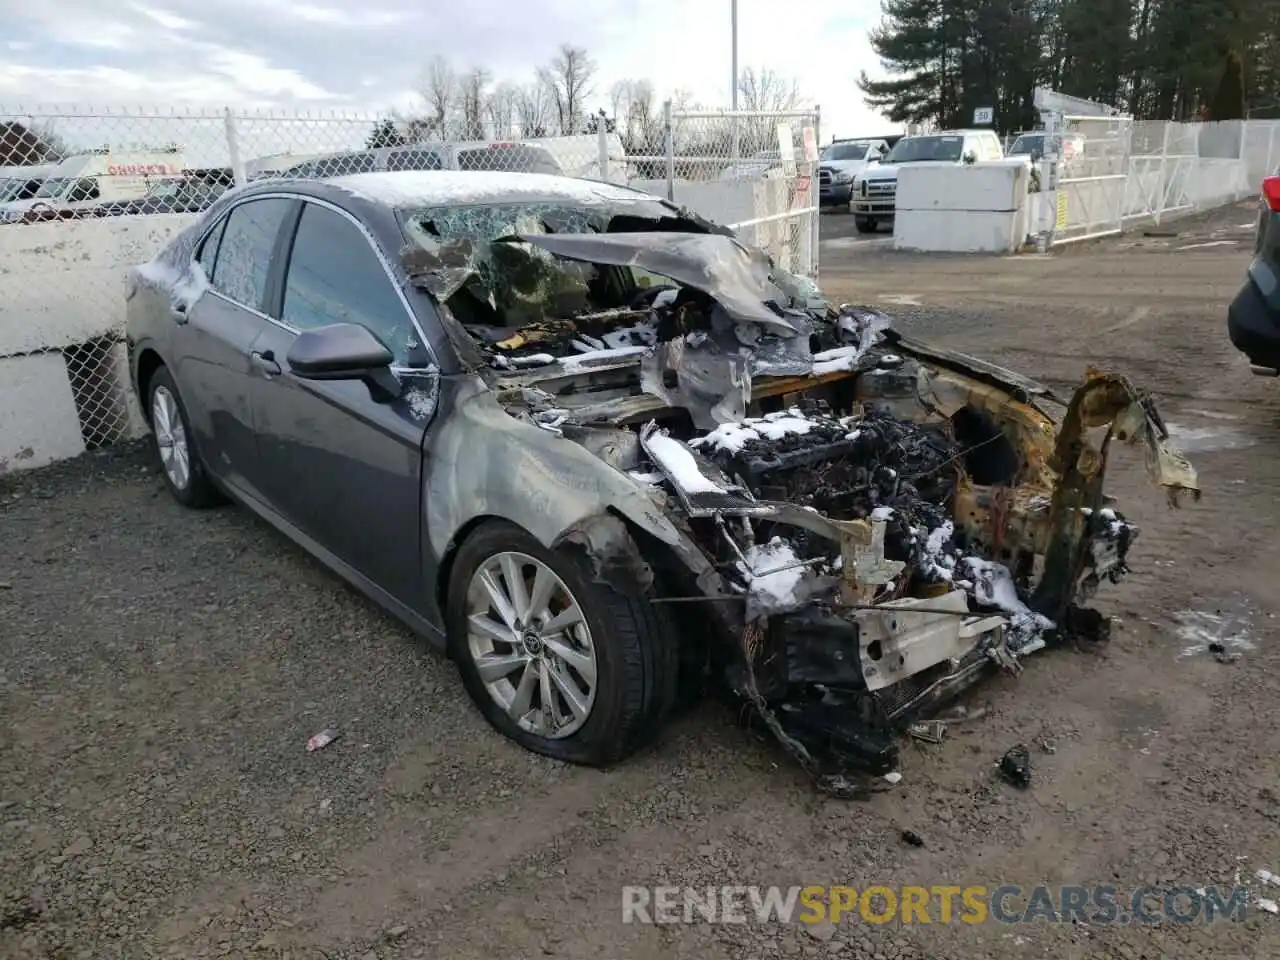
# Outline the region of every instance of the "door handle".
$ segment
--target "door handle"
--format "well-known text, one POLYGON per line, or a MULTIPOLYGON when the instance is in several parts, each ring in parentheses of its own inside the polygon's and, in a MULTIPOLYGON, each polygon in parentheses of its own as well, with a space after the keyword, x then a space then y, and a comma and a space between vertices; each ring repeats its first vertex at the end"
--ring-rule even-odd
POLYGON ((280 365, 275 361, 273 352, 269 350, 262 353, 255 351, 250 353, 250 361, 253 367, 267 377, 279 375, 282 371, 280 365))
POLYGON ((171 319, 180 324, 184 324, 188 322, 188 307, 184 304, 175 303, 171 303, 170 313, 171 319))

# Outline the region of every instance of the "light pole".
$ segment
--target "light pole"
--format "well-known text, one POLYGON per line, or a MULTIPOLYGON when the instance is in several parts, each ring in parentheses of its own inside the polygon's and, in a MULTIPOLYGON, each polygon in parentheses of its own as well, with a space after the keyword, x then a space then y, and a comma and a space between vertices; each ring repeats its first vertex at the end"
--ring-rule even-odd
MULTIPOLYGON (((738 106, 738 0, 730 0, 731 8, 731 110, 736 113, 738 106)), ((738 118, 735 116, 731 122, 732 135, 731 154, 732 160, 736 162, 739 158, 740 150, 738 118)))

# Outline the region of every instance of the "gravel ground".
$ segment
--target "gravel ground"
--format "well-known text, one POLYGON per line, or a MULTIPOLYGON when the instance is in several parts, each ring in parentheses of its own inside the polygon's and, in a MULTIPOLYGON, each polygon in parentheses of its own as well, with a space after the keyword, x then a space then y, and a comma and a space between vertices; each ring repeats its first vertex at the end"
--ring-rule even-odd
MULTIPOLYGON (((1145 484, 1137 455, 1123 450, 1112 463, 1112 491, 1141 528, 1130 579, 1099 596, 1099 607, 1122 620, 1105 649, 1050 651, 972 696, 986 716, 952 728, 944 743, 906 748, 901 783, 860 804, 824 799, 772 745, 743 732, 727 708, 705 703, 675 721, 657 747, 609 773, 571 768, 527 754, 490 733, 467 701, 451 665, 242 510, 184 511, 170 500, 144 448, 123 448, 0 480, 0 688, 7 734, 0 750, 0 957, 542 957, 593 958, 837 956, 898 960, 929 957, 1280 956, 1280 918, 1254 910, 1244 923, 1139 926, 1078 924, 790 927, 764 924, 651 926, 620 923, 620 884, 1111 884, 1203 887, 1280 869, 1280 655, 1275 640, 1280 384, 1253 379, 1225 339, 1223 312, 1248 260, 1245 244, 1184 249, 1174 238, 1127 238, 1019 260, 899 257, 880 249, 827 266, 832 295, 891 306, 912 331, 1067 386, 1090 361, 1127 371, 1162 397, 1164 411, 1200 468, 1205 499, 1174 512, 1145 484), (1016 742, 1032 744, 1035 782, 1023 792, 996 779, 994 762, 1016 742), (327 726, 343 732, 328 749, 308 755, 305 739, 327 726), (1205 648, 1218 635, 1241 659, 1221 664, 1205 648), (916 831, 924 846, 903 844, 902 830, 916 831)), ((1179 226, 1182 239, 1235 229, 1251 217, 1247 206, 1179 226)))

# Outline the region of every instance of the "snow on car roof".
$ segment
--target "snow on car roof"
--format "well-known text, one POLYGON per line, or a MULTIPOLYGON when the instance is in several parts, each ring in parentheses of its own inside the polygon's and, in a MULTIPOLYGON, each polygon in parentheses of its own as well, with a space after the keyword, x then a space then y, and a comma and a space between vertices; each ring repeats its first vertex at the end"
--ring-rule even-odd
POLYGON ((547 174, 490 171, 403 171, 364 173, 328 178, 325 182, 366 199, 398 207, 414 205, 453 204, 536 198, 584 203, 619 202, 657 199, 645 194, 606 183, 547 174))

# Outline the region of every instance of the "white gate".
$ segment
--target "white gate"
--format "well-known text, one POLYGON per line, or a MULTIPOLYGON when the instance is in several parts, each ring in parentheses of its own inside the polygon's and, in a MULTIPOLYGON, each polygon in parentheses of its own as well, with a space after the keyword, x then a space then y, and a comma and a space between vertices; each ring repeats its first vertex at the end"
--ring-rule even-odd
POLYGON ((1061 118, 1055 222, 1052 242, 1059 244, 1113 235, 1121 232, 1125 214, 1132 119, 1124 116, 1065 115, 1061 118))

